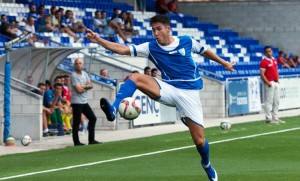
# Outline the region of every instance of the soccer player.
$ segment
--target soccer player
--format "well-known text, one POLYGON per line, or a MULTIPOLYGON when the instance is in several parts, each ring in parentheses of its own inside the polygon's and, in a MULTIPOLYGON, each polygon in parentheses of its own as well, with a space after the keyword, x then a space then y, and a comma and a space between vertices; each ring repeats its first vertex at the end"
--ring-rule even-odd
POLYGON ((162 80, 157 79, 147 75, 139 74, 131 74, 124 84, 123 84, 118 92, 116 99, 112 105, 104 97, 100 101, 100 105, 107 117, 108 121, 114 121, 116 116, 116 110, 123 98, 132 96, 134 92, 138 89, 153 99, 163 104, 170 106, 176 107, 181 115, 181 120, 189 129, 190 133, 198 151, 202 158, 201 163, 210 180, 218 181, 217 173, 210 163, 209 156, 209 144, 204 135, 204 126, 202 110, 199 91, 203 87, 203 83, 196 65, 190 53, 194 52, 211 59, 223 65, 226 70, 235 71, 233 67, 233 63, 227 62, 211 51, 207 50, 191 37, 187 36, 172 36, 171 33, 170 21, 168 17, 164 15, 157 15, 149 19, 156 41, 144 43, 140 45, 134 45, 126 46, 107 41, 99 37, 99 35, 89 30, 86 37, 93 42, 98 43, 107 49, 122 55, 129 55, 149 58, 161 72, 162 76, 162 80))

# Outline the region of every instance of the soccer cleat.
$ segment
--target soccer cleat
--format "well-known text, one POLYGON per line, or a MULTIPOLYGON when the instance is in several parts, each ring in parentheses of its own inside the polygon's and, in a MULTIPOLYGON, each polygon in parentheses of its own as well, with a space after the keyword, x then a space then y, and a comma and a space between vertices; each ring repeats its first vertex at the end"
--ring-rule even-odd
POLYGON ((106 115, 108 121, 114 121, 116 117, 116 108, 111 105, 108 101, 107 99, 103 98, 101 98, 100 102, 100 106, 103 111, 106 115))
POLYGON ((207 165, 203 165, 202 163, 202 166, 207 174, 208 177, 210 181, 218 181, 218 178, 216 170, 211 166, 210 161, 207 165))

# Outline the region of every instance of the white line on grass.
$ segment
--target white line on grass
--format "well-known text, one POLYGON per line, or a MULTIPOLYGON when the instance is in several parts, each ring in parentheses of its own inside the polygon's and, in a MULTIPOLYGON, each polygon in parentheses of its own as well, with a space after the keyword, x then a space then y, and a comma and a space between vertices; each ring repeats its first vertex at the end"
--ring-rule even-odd
MULTIPOLYGON (((47 173, 58 171, 65 170, 82 167, 88 166, 105 163, 111 162, 128 159, 135 158, 152 155, 169 152, 174 151, 181 150, 194 147, 196 146, 194 145, 190 146, 188 146, 170 149, 166 150, 158 151, 147 153, 129 156, 112 159, 94 162, 83 164, 65 167, 55 169, 51 169, 42 171, 34 172, 23 174, 12 176, 0 178, 0 180, 4 180, 22 177, 34 175, 38 174, 47 173)), ((277 131, 264 133, 246 136, 228 139, 211 142, 210 141, 210 145, 213 144, 215 144, 227 142, 244 139, 251 138, 268 135, 286 132, 297 130, 299 130, 300 128, 300 127, 296 127, 298 128, 294 128, 277 131)))

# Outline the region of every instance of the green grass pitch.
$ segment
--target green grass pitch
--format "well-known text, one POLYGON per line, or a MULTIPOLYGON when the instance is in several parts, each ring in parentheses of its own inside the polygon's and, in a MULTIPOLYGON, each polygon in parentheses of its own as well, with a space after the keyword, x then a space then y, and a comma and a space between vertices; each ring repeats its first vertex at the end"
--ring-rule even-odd
MULTIPOLYGON (((200 157, 193 144, 189 132, 182 132, 129 140, 110 142, 101 145, 97 145, 80 147, 69 147, 61 149, 21 154, 6 155, 0 157, 0 180, 7 177, 21 175, 20 177, 10 179, 13 180, 73 180, 130 181, 183 181, 208 180, 206 175, 200 164, 200 157), (182 148, 174 151, 169 149, 182 148), (22 174, 35 173, 32 175, 24 175, 22 174), (163 150, 170 150, 166 152, 163 150)), ((287 123, 278 125, 272 124, 267 124, 262 121, 240 124, 233 124, 229 131, 222 131, 219 127, 209 128, 206 129, 206 137, 210 142, 210 156, 212 164, 216 168, 220 181, 292 181, 300 179, 300 136, 300 116, 294 117, 283 118, 287 123), (258 135, 252 137, 244 138, 250 135, 258 135), (265 133, 273 133, 263 135, 265 133)))

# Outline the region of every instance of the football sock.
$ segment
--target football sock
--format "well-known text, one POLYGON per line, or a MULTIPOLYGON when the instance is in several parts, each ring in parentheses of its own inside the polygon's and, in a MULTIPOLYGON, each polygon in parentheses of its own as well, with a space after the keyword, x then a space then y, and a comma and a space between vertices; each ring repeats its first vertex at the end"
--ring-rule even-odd
POLYGON ((122 83, 122 85, 118 92, 115 100, 112 106, 114 106, 117 110, 120 103, 123 99, 127 97, 131 97, 133 95, 137 88, 137 86, 131 79, 127 79, 123 85, 122 83))
POLYGON ((207 140, 205 140, 205 144, 203 148, 202 148, 199 146, 197 146, 197 149, 200 154, 202 159, 201 163, 205 165, 209 164, 209 144, 207 140))

